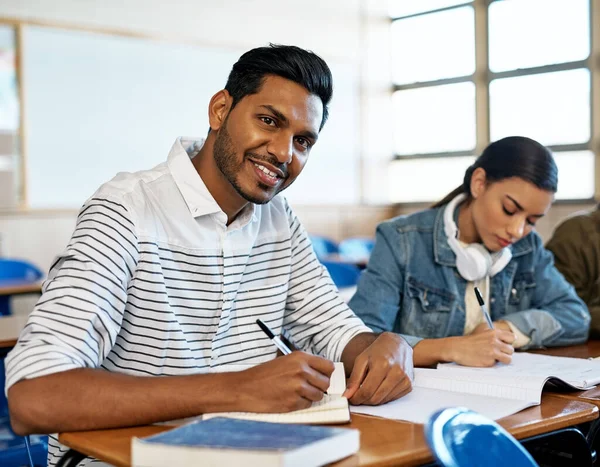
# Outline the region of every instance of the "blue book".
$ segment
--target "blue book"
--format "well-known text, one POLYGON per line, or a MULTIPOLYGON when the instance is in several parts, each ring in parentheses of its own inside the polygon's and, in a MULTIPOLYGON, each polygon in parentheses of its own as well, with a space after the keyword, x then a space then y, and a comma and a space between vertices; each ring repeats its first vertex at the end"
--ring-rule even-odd
POLYGON ((133 438, 132 443, 132 466, 137 467, 151 467, 200 465, 204 467, 216 466, 307 467, 324 465, 338 460, 358 452, 359 446, 359 430, 352 429, 264 422, 217 417, 207 420, 197 421, 160 434, 145 438, 133 438))

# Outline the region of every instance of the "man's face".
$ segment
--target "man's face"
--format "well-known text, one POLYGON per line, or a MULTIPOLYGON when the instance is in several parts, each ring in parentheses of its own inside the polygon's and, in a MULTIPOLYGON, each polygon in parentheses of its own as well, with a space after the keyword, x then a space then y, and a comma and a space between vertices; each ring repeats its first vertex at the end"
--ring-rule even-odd
POLYGON ((248 201, 258 204, 266 203, 292 183, 303 169, 311 149, 316 142, 323 115, 323 106, 319 97, 310 93, 300 85, 292 81, 276 76, 266 76, 259 92, 243 97, 227 116, 222 126, 218 129, 214 145, 214 158, 218 168, 241 197, 248 201))

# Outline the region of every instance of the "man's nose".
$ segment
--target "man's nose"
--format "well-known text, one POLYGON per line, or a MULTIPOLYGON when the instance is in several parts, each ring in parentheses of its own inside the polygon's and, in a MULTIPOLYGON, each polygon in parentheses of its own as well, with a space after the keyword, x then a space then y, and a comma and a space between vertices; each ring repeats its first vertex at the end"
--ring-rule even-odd
POLYGON ((289 135, 285 134, 285 132, 281 132, 280 134, 275 136, 270 142, 267 147, 267 151, 272 155, 276 157, 279 162, 283 164, 288 164, 291 162, 293 154, 293 137, 289 135))

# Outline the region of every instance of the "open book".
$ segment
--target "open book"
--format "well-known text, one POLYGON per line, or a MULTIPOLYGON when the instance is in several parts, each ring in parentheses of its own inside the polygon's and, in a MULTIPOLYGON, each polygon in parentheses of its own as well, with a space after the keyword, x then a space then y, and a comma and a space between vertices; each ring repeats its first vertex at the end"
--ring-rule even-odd
POLYGON ((543 387, 548 383, 572 389, 589 389, 600 382, 600 361, 522 353, 515 353, 510 365, 499 364, 489 368, 475 368, 465 367, 455 364, 440 364, 437 369, 415 369, 415 378, 412 392, 400 399, 378 407, 360 406, 351 408, 352 412, 361 413, 424 424, 433 413, 445 407, 460 406, 468 408, 495 420, 510 415, 528 407, 540 404, 543 387))
POLYGON ((223 417, 258 421, 282 423, 307 424, 329 424, 346 423, 350 421, 350 415, 348 401, 342 395, 346 388, 346 381, 343 363, 339 362, 334 362, 335 368, 330 379, 330 385, 322 400, 314 403, 309 408, 285 413, 265 413, 243 412, 227 412, 206 414, 188 419, 178 420, 171 422, 167 422, 167 424, 179 424, 193 420, 201 419, 205 420, 217 417, 223 417))

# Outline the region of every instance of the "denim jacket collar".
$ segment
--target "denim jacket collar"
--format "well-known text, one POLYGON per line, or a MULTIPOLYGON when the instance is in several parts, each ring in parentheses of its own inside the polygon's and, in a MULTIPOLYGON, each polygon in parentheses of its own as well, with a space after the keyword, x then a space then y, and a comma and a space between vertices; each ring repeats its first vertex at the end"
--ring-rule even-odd
MULTIPOLYGON (((456 267, 456 255, 451 249, 448 243, 444 228, 443 214, 446 207, 445 205, 438 208, 434 226, 434 255, 436 263, 443 265, 456 267)), ((524 255, 533 251, 533 240, 531 235, 527 235, 509 247, 512 251, 513 258, 524 255)), ((453 216, 456 223, 458 219, 458 208, 453 216)))

